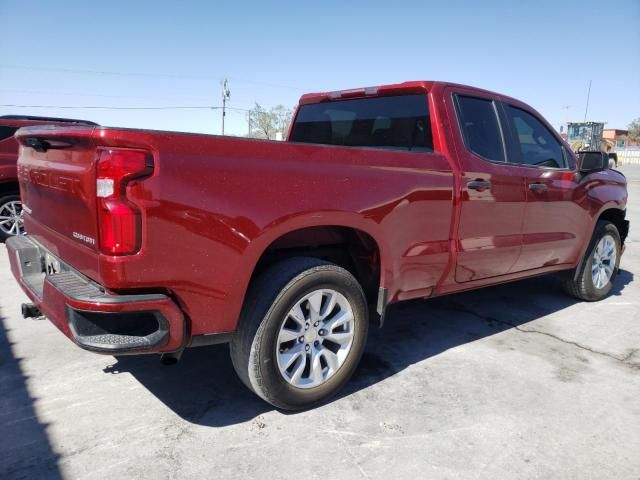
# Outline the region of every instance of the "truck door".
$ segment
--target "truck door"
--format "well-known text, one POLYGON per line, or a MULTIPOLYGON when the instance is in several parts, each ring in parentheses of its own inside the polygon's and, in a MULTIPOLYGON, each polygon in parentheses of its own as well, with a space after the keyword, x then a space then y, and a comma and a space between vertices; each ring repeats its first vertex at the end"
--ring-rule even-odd
POLYGON ((526 201, 523 175, 520 168, 507 163, 508 155, 496 98, 480 95, 474 91, 467 92, 463 89, 454 89, 446 98, 446 102, 450 102, 450 118, 457 118, 458 132, 454 132, 453 140, 458 154, 461 172, 461 192, 460 215, 458 227, 457 261, 455 275, 456 282, 464 282, 499 276, 511 272, 521 252, 521 233, 526 201))
POLYGON ((533 112, 521 105, 501 104, 508 143, 512 143, 513 161, 521 165, 520 170, 524 176, 527 199, 523 225, 523 246, 521 255, 514 267, 514 271, 522 271, 541 267, 574 262, 580 252, 581 244, 580 239, 591 233, 584 230, 591 224, 588 212, 581 207, 575 198, 576 180, 575 163, 572 156, 553 132, 551 128, 533 112))

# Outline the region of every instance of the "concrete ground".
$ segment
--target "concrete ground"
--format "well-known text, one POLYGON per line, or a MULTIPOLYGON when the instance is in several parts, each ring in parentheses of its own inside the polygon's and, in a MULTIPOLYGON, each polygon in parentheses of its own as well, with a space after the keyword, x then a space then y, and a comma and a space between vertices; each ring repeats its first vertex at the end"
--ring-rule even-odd
POLYGON ((226 345, 187 351, 179 365, 164 368, 155 356, 118 358, 82 352, 47 322, 21 320, 18 308, 25 298, 10 275, 5 249, 0 245, 0 477, 5 478, 261 478, 383 479, 398 478, 443 478, 640 479, 640 282, 634 277, 640 273, 640 167, 623 169, 629 175, 631 232, 613 295, 598 304, 578 303, 562 293, 553 278, 545 277, 434 300, 398 305, 391 310, 384 331, 373 330, 362 365, 345 392, 324 407, 293 415, 274 410, 244 388, 233 372, 226 345))

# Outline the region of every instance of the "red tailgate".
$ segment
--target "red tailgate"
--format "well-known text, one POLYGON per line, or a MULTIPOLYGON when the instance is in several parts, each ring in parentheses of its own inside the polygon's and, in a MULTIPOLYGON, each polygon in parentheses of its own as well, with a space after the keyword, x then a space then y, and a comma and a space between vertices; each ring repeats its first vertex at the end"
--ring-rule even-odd
POLYGON ((32 127, 20 129, 16 135, 21 145, 18 166, 18 174, 25 213, 26 227, 29 232, 29 224, 36 227, 42 226, 88 249, 97 250, 96 179, 96 148, 90 137, 94 127, 32 127))

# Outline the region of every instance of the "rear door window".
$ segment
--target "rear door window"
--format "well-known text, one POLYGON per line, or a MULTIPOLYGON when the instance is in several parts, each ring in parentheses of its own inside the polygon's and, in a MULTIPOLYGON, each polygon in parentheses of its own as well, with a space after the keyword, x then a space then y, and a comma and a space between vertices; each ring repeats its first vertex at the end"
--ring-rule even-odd
POLYGON ((505 155, 504 142, 494 102, 490 99, 461 95, 457 95, 457 110, 459 121, 467 148, 474 153, 484 158, 492 161, 505 162, 505 155))
POLYGON ((510 105, 506 105, 506 109, 520 152, 520 158, 518 163, 531 166, 555 168, 565 168, 565 157, 563 151, 562 145, 540 120, 528 112, 519 108, 510 105))
POLYGON ((309 143, 357 147, 368 147, 388 149, 433 152, 433 143, 428 103, 426 94, 413 95, 378 97, 328 102, 301 106, 292 129, 291 141, 309 143))

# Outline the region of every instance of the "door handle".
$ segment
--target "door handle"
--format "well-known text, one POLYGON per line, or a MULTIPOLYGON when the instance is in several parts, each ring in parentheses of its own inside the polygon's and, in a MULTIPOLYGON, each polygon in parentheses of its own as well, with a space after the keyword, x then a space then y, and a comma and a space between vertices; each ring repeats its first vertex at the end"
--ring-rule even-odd
POLYGON ((541 191, 546 191, 548 187, 547 186, 546 184, 542 183, 532 183, 528 185, 529 190, 534 192, 541 191))
POLYGON ((467 183, 467 188, 470 190, 475 190, 480 192, 491 189, 491 182, 483 180, 475 180, 467 183))

